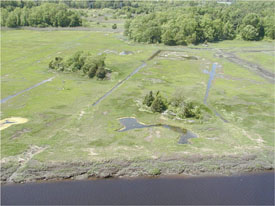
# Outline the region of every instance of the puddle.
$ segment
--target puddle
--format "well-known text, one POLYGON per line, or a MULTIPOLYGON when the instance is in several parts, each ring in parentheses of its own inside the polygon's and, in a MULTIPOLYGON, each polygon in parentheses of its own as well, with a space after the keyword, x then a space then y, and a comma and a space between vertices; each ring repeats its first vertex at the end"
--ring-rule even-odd
POLYGON ((179 51, 162 51, 159 55, 159 57, 165 58, 169 58, 174 59, 172 58, 179 59, 193 60, 197 60, 199 59, 195 56, 190 56, 183 52, 179 51))
POLYGON ((212 69, 210 73, 209 74, 209 79, 205 95, 204 99, 204 103, 205 105, 207 104, 207 100, 208 96, 212 81, 214 79, 215 75, 216 68, 217 64, 215 62, 212 67, 212 69))
POLYGON ((28 120, 29 119, 18 117, 10 117, 12 118, 8 118, 1 120, 0 121, 0 130, 3 130, 15 124, 22 124, 27 122, 28 120))
POLYGON ((134 53, 130 51, 129 51, 123 51, 118 54, 120 55, 130 55, 134 53))
POLYGON ((186 144, 188 143, 188 139, 193 138, 197 138, 197 135, 185 129, 183 129, 179 127, 163 124, 147 125, 144 124, 137 121, 135 118, 127 117, 128 118, 123 118, 119 119, 120 123, 125 127, 117 131, 119 132, 123 132, 134 129, 146 128, 153 127, 162 127, 167 128, 180 134, 180 138, 178 142, 180 144, 186 144))

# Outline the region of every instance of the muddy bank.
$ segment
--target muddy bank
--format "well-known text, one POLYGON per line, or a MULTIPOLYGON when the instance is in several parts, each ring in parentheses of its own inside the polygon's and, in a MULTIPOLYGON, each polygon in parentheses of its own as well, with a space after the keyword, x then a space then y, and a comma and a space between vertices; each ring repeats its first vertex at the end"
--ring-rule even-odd
POLYGON ((163 157, 158 159, 138 160, 113 160, 98 162, 70 162, 48 163, 42 163, 35 160, 28 161, 24 168, 20 168, 14 163, 9 162, 1 165, 1 183, 18 183, 53 180, 75 179, 76 180, 92 178, 126 177, 134 177, 162 175, 190 175, 194 176, 217 175, 229 175, 238 174, 246 172, 264 171, 273 169, 273 163, 265 159, 259 158, 255 155, 247 155, 242 157, 234 156, 224 156, 218 157, 195 155, 197 156, 179 157, 174 156, 168 157, 163 157))

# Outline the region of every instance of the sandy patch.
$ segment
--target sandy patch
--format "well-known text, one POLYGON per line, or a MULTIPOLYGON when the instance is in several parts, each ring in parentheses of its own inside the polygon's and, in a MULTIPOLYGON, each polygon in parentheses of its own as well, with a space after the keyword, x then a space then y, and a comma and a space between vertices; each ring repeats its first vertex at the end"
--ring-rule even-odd
POLYGON ((0 130, 3 130, 11 126, 12 125, 18 124, 22 124, 28 122, 28 119, 20 117, 9 117, 11 118, 6 118, 2 120, 0 120, 0 130))
POLYGON ((89 155, 93 156, 97 156, 99 154, 95 152, 94 149, 95 148, 89 148, 84 150, 87 152, 89 152, 89 155))

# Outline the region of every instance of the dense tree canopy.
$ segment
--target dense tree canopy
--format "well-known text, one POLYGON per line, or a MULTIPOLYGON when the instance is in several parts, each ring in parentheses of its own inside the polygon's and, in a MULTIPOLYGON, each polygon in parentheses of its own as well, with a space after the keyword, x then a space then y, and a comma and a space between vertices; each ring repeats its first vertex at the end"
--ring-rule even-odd
POLYGON ((24 7, 23 8, 17 7, 13 10, 10 11, 6 8, 2 8, 1 11, 2 26, 13 27, 22 26, 45 27, 49 26, 58 27, 73 27, 82 25, 82 21, 79 14, 75 12, 68 9, 66 5, 60 4, 45 3, 40 6, 30 8, 24 7))
POLYGON ((273 39, 275 34, 274 17, 274 12, 270 8, 274 7, 274 2, 251 2, 247 3, 238 3, 230 5, 222 5, 211 3, 201 6, 184 6, 177 8, 173 7, 164 11, 158 11, 147 14, 138 15, 133 19, 128 20, 125 24, 125 30, 124 34, 135 41, 139 42, 156 43, 161 42, 167 45, 186 45, 191 43, 196 44, 206 42, 204 41, 211 42, 223 40, 230 40, 239 37, 243 38, 245 40, 260 40, 265 37, 273 39))

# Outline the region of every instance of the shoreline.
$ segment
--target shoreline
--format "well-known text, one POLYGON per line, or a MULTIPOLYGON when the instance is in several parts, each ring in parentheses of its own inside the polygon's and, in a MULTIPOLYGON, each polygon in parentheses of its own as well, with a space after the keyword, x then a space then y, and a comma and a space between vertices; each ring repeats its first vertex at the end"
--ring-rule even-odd
POLYGON ((222 158, 196 157, 181 159, 183 158, 164 159, 127 161, 117 160, 113 160, 101 162, 69 162, 44 164, 34 160, 30 161, 27 166, 18 171, 18 167, 7 168, 5 164, 1 167, 1 185, 7 185, 19 183, 43 183, 61 181, 88 180, 117 179, 154 178, 187 178, 200 177, 231 176, 245 174, 261 173, 270 172, 274 172, 274 168, 273 163, 266 161, 262 161, 253 155, 246 155, 248 156, 241 157, 227 156, 222 158))

